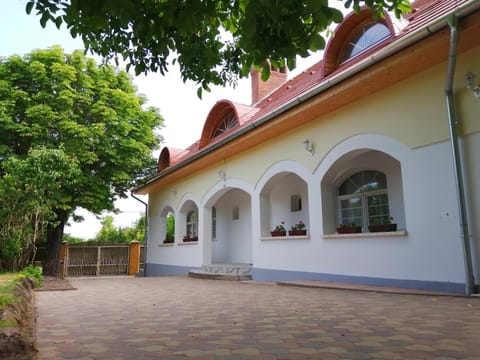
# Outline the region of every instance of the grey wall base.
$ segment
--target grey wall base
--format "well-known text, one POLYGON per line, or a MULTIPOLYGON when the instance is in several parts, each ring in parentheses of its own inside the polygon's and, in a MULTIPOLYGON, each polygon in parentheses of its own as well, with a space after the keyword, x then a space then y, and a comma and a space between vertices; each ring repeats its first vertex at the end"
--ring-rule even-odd
POLYGON ((444 282, 411 280, 395 279, 367 277, 330 274, 293 271, 253 268, 252 271, 252 279, 258 281, 275 281, 312 280, 317 281, 334 282, 356 284, 402 288, 423 290, 463 294, 465 291, 465 284, 461 283, 444 282))
POLYGON ((184 266, 166 265, 162 264, 146 263, 146 276, 156 276, 187 275, 192 268, 193 267, 184 266))
MULTIPOLYGON (((461 283, 429 281, 395 279, 354 276, 306 272, 255 268, 252 269, 252 279, 256 281, 271 281, 276 282, 280 281, 303 280, 308 280, 332 282, 369 285, 402 288, 444 292, 462 294, 465 292, 465 284, 461 283)), ((157 264, 151 263, 146 263, 146 276, 155 276, 188 275, 189 271, 195 267, 157 264)))

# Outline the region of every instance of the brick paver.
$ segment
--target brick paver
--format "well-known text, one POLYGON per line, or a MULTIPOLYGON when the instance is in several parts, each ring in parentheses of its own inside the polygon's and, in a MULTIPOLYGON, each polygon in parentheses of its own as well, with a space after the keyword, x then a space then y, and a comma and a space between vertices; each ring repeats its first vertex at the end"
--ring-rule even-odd
POLYGON ((267 359, 466 359, 480 359, 480 298, 418 296, 342 290, 301 288, 175 277, 78 279, 71 281, 78 291, 37 292, 37 303, 39 314, 37 330, 38 359, 267 359))

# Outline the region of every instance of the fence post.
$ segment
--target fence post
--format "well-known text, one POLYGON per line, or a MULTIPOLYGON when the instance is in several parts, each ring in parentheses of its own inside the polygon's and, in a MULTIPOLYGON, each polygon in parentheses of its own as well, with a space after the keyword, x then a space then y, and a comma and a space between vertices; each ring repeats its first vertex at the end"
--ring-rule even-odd
POLYGON ((139 272, 140 268, 140 242, 136 241, 131 241, 129 245, 129 258, 128 275, 135 275, 139 272))
POLYGON ((62 242, 60 250, 60 277, 63 278, 64 278, 66 274, 67 262, 67 253, 68 245, 66 241, 62 242))

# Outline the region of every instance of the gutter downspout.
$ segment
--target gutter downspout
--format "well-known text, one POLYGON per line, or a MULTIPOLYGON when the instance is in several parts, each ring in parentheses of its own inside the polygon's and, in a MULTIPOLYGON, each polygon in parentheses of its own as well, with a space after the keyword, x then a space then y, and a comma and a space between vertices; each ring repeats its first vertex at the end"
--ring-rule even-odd
POLYGON ((446 19, 450 28, 450 47, 448 59, 446 84, 445 87, 445 96, 449 126, 456 186, 457 199, 460 217, 459 219, 461 230, 462 245, 464 254, 465 272, 465 295, 470 296, 474 289, 474 285, 473 270, 468 217, 464 184, 462 173, 462 165, 458 131, 458 122, 455 110, 453 94, 453 83, 455 72, 456 61, 458 42, 458 21, 456 16, 453 14, 446 19))
POLYGON ((148 208, 149 210, 148 204, 139 198, 131 191, 130 196, 141 203, 145 206, 145 220, 144 241, 144 262, 143 277, 147 276, 147 265, 146 261, 147 259, 148 239, 148 208))

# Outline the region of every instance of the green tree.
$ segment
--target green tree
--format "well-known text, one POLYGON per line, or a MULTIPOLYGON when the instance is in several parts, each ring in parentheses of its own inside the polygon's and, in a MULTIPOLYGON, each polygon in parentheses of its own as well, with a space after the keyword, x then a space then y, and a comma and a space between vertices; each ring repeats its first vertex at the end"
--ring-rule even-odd
POLYGON ((95 241, 105 243, 109 242, 113 243, 118 242, 118 232, 114 225, 114 220, 113 216, 109 215, 107 215, 102 219, 101 224, 102 226, 95 238, 95 241))
POLYGON ((67 156, 62 149, 48 149, 44 147, 31 149, 25 158, 14 154, 0 164, 3 176, 0 182, 0 197, 2 204, 0 211, 0 262, 0 270, 16 271, 25 267, 35 256, 37 243, 44 237, 48 224, 55 226, 55 215, 52 211, 52 206, 60 207, 67 202, 71 195, 62 190, 67 186, 73 186, 81 173, 76 158, 67 156))
POLYGON ((108 215, 102 219, 101 223, 102 227, 96 235, 92 242, 106 243, 115 243, 119 244, 123 243, 127 244, 132 241, 136 241, 143 242, 144 238, 145 228, 145 216, 143 216, 136 221, 133 226, 125 227, 118 227, 118 228, 114 226, 114 216, 108 215))
POLYGON ((168 239, 171 241, 173 241, 175 236, 175 218, 173 214, 174 213, 169 213, 166 218, 166 239, 168 239))
MULTIPOLYGON (((310 53, 324 48, 326 39, 321 35, 333 22, 340 23, 343 17, 340 11, 330 6, 328 0, 201 0, 193 1, 163 0, 100 0, 96 1, 74 0, 29 0, 26 5, 26 13, 36 12, 43 27, 50 20, 58 27, 64 22, 74 37, 81 36, 87 49, 108 59, 112 58, 127 61, 128 66, 133 66, 136 74, 149 71, 165 73, 170 65, 178 62, 184 82, 188 78, 200 85, 199 94, 211 84, 235 83, 239 77, 246 77, 252 67, 260 68, 268 58, 274 67, 280 68, 286 65, 294 69, 296 54, 305 57, 310 53)), ((374 9, 376 16, 382 16, 385 10, 394 10, 397 16, 410 10, 409 0, 347 0, 344 7, 358 9, 364 5, 374 9)), ((263 78, 268 77, 270 67, 263 66, 263 78)))
POLYGON ((129 190, 141 180, 155 171, 155 161, 151 152, 158 147, 160 138, 154 131, 163 123, 158 111, 153 108, 144 109, 145 97, 138 96, 129 75, 110 66, 100 66, 80 52, 66 55, 60 47, 45 50, 36 50, 22 57, 16 56, 0 59, 0 155, 0 162, 13 156, 26 157, 30 149, 40 146, 50 149, 62 149, 69 158, 75 159, 80 171, 74 182, 63 182, 60 194, 51 205, 55 220, 47 227, 47 258, 44 269, 46 275, 56 275, 64 226, 77 207, 82 207, 98 215, 104 210, 113 211, 115 197, 126 197, 129 190))

